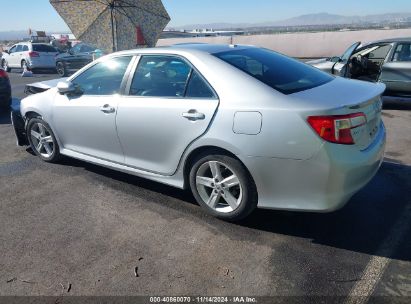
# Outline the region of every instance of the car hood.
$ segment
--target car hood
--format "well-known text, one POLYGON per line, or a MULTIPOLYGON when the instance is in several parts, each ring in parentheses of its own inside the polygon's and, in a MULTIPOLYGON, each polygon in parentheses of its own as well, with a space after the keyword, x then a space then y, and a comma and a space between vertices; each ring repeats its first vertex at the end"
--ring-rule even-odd
POLYGON ((56 79, 40 82, 33 83, 28 85, 38 87, 40 88, 49 89, 53 87, 56 87, 58 83, 62 81, 66 81, 67 79, 67 77, 63 78, 56 79))
POLYGON ((62 78, 45 81, 28 84, 26 86, 25 92, 28 94, 34 94, 46 91, 50 89, 51 88, 56 87, 59 82, 62 81, 66 81, 67 79, 67 77, 63 78, 62 78))
POLYGON ((328 61, 326 60, 329 58, 322 58, 320 59, 312 60, 304 62, 310 65, 320 64, 328 61))

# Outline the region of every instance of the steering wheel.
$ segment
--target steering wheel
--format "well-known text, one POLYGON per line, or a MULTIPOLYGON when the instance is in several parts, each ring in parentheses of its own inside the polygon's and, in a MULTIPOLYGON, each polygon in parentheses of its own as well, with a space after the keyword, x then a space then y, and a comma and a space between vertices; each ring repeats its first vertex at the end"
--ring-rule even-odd
POLYGON ((367 57, 359 55, 358 54, 357 58, 363 70, 367 70, 369 61, 367 57))

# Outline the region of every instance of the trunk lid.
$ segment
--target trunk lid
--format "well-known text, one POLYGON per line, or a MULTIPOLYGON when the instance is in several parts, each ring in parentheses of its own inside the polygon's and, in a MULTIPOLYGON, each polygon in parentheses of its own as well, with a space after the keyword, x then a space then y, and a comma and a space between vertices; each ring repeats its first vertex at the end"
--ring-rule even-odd
POLYGON ((385 85, 346 79, 337 77, 335 80, 313 89, 293 94, 293 97, 300 99, 300 105, 304 104, 307 108, 304 112, 307 116, 316 115, 345 115, 359 113, 363 113, 366 117, 366 124, 355 128, 351 129, 351 134, 357 147, 361 150, 368 148, 373 142, 381 127, 382 119, 382 100, 381 96, 385 90, 385 85))

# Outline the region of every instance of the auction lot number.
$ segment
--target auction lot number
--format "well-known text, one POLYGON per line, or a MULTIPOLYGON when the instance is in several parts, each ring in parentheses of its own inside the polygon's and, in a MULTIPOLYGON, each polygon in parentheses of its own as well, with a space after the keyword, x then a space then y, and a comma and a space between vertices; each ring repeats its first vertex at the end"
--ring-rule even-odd
POLYGON ((257 303, 256 298, 244 297, 206 297, 208 296, 200 297, 186 297, 183 296, 179 297, 150 297, 150 303, 257 303))

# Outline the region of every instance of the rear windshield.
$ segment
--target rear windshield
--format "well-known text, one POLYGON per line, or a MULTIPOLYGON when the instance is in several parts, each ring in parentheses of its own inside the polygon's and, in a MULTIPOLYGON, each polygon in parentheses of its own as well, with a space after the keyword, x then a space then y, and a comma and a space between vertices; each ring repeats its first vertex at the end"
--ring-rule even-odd
POLYGON ((53 47, 49 45, 43 44, 33 44, 32 47, 33 47, 33 51, 40 52, 57 52, 57 50, 53 47))
POLYGON ((283 55, 266 49, 256 48, 248 48, 246 49, 234 50, 212 54, 215 56, 259 80, 276 90, 284 94, 290 94, 310 89, 324 84, 333 80, 333 77, 315 68, 283 55))

